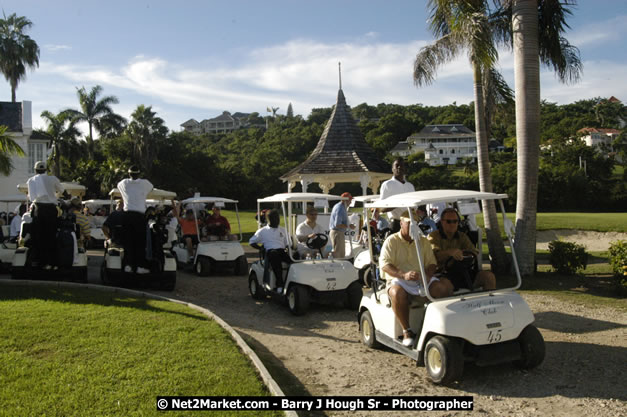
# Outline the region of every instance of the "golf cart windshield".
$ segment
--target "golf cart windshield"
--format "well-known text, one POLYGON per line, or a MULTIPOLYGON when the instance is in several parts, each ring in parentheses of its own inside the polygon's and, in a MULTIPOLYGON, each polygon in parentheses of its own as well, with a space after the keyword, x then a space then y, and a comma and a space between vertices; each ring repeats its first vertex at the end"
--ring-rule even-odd
MULTIPOLYGON (((316 193, 296 193, 282 193, 260 199, 257 200, 257 212, 261 213, 261 205, 271 204, 280 205, 288 237, 289 246, 288 247, 290 257, 293 261, 298 262, 304 261, 295 259, 293 251, 295 244, 293 236, 295 235, 297 226, 305 220, 305 213, 308 203, 313 205, 317 209, 322 210, 316 222, 321 225, 328 236, 330 215, 329 207, 337 202, 341 200, 347 200, 348 198, 335 195, 316 193), (295 209, 300 207, 300 215, 295 209)), ((258 228, 262 227, 261 219, 258 215, 258 228)), ((350 254, 350 250, 345 251, 350 254)))
MULTIPOLYGON (((382 209, 395 208, 407 208, 411 220, 410 233, 414 241, 420 267, 420 271, 424 287, 427 289, 426 294, 431 301, 435 301, 429 293, 426 281, 425 267, 418 240, 420 236, 426 236, 418 226, 418 222, 414 214, 414 210, 422 205, 437 203, 457 203, 459 207, 473 203, 477 203, 480 200, 498 200, 502 213, 504 224, 510 222, 507 218, 502 200, 507 198, 507 194, 500 194, 462 190, 432 190, 428 191, 409 192, 395 195, 382 200, 374 201, 366 204, 366 208, 378 208, 382 209)), ((512 257, 517 277, 517 283, 515 287, 509 288, 514 290, 520 287, 521 283, 521 278, 514 249, 513 246, 511 232, 507 226, 505 230, 512 253, 512 257)), ((370 250, 372 254, 372 242, 369 240, 370 250)), ((373 268, 378 267, 373 264, 373 268)), ((479 250, 481 254, 481 248, 479 250)))
MULTIPOLYGON (((207 205, 210 207, 214 205, 220 208, 227 207, 227 204, 234 206, 236 218, 237 220, 239 240, 241 242, 243 238, 240 221, 238 207, 238 200, 235 200, 222 197, 205 197, 197 196, 199 197, 194 197, 183 200, 181 203, 185 206, 191 205, 191 207, 204 207, 207 205)), ((196 222, 196 225, 198 236, 201 236, 200 231, 198 228, 198 222, 196 222)), ((193 210, 195 219, 197 220, 197 210, 193 210)))

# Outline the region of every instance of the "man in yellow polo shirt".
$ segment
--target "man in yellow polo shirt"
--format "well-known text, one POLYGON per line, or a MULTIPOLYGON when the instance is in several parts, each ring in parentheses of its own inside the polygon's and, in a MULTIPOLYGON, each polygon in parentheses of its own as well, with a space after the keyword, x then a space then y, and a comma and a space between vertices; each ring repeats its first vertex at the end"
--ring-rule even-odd
MULTIPOLYGON (((395 315, 403 329, 403 345, 409 347, 414 344, 417 335, 409 328, 409 316, 410 296, 422 296, 426 295, 420 271, 417 249, 410 233, 410 219, 403 215, 400 220, 400 231, 389 236, 384 242, 379 259, 379 264, 387 283, 388 292, 395 315)), ((445 278, 438 278, 434 276, 437 268, 437 262, 429 243, 425 238, 421 237, 418 243, 422 254, 427 283, 431 297, 438 298, 450 296, 453 292, 453 285, 445 278)))
MULTIPOLYGON (((429 234, 428 238, 438 263, 439 270, 444 270, 449 259, 452 258, 457 261, 462 261, 464 257, 464 252, 469 252, 478 257, 479 252, 470 240, 466 234, 458 230, 460 221, 460 217, 453 207, 448 207, 441 214, 439 225, 437 230, 429 234)), ((477 272, 471 269, 470 274, 473 288, 468 288, 471 289, 481 287, 485 290, 492 290, 496 288, 496 280, 493 272, 481 270, 477 272)), ((449 278, 453 284, 456 290, 460 288, 466 288, 468 285, 463 278, 457 274, 450 274, 449 278)))

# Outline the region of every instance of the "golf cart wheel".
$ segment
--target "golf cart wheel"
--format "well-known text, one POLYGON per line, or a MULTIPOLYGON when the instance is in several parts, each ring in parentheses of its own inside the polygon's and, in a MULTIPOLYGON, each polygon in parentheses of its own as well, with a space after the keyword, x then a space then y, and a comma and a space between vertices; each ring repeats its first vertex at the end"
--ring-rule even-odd
POLYGON ((287 296, 288 306, 292 314, 297 315, 301 315, 305 314, 309 307, 309 295, 307 290, 305 287, 298 284, 292 284, 289 288, 287 292, 287 296))
POLYGON ((24 279, 25 277, 25 272, 24 267, 12 267, 11 272, 11 279, 16 280, 24 279))
POLYGON ((260 286, 257 280, 257 275, 253 272, 252 272, 249 277, 249 291, 253 299, 257 300, 261 300, 265 298, 265 293, 264 289, 260 286))
POLYGON ((205 257, 199 257, 196 263, 195 267, 195 271, 198 276, 202 276, 205 277, 210 275, 211 269, 211 263, 209 259, 205 257))
POLYGON ((165 272, 162 279, 160 283, 160 287, 162 290, 169 291, 173 291, 175 287, 176 283, 176 274, 175 270, 170 272, 165 272))
POLYGON ((541 364, 545 356, 545 345, 544 340, 539 330, 533 325, 528 325, 521 333, 518 338, 521 350, 521 359, 514 362, 517 366, 523 369, 531 369, 541 364))
POLYGON ((73 275, 73 281, 80 283, 87 283, 88 281, 88 271, 87 267, 83 267, 79 268, 74 268, 72 275, 73 275))
POLYGON ((247 259, 245 255, 242 255, 236 259, 234 273, 236 275, 246 275, 248 272, 248 263, 247 259))
POLYGON ((430 378, 435 384, 446 384, 459 379, 463 372, 464 359, 463 359, 462 348, 458 340, 449 338, 442 336, 434 336, 426 344, 424 356, 425 367, 430 378))
POLYGON ((360 318, 360 322, 361 340, 367 347, 372 348, 376 348, 380 346, 380 343, 376 340, 375 333, 375 329, 373 321, 370 312, 366 310, 362 314, 360 318))
POLYGON ((360 281, 354 281, 347 287, 346 292, 345 306, 349 309, 356 310, 358 309, 361 302, 362 296, 363 296, 362 285, 360 281))

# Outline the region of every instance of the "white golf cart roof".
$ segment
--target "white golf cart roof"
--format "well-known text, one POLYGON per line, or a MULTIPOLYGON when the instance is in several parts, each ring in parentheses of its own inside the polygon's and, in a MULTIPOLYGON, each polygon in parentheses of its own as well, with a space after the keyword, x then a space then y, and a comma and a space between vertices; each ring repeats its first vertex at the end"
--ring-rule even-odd
MULTIPOLYGON (((77 183, 69 182, 61 182, 61 186, 63 187, 64 191, 73 196, 83 196, 86 191, 86 187, 77 183)), ((25 194, 28 194, 28 189, 27 184, 18 184, 17 189, 25 194)))
POLYGON ((508 199, 507 194, 501 194, 464 190, 430 190, 428 191, 420 191, 397 194, 381 200, 366 203, 366 207, 379 208, 416 207, 421 205, 442 202, 454 202, 462 200, 489 200, 508 199))
MULTIPOLYGON (((148 194, 146 198, 148 200, 156 200, 160 201, 165 200, 170 200, 176 198, 176 193, 174 192, 153 188, 148 194)), ((115 188, 109 192, 110 197, 115 197, 122 198, 121 194, 117 188, 115 188)))
POLYGON ((260 203, 273 202, 309 202, 317 200, 337 201, 342 200, 346 200, 349 198, 335 195, 326 194, 320 193, 302 193, 297 192, 293 193, 282 193, 256 200, 260 203))
POLYGON ((235 200, 222 197, 192 197, 182 201, 183 204, 193 204, 197 203, 204 204, 210 204, 218 202, 231 203, 238 203, 238 200, 235 200))
POLYGON ((353 197, 353 200, 360 203, 364 203, 365 204, 379 199, 381 195, 377 194, 374 194, 376 195, 367 195, 357 196, 353 197))
POLYGON ((88 206, 107 206, 111 204, 111 200, 107 199, 92 199, 88 200, 82 201, 82 204, 88 206))

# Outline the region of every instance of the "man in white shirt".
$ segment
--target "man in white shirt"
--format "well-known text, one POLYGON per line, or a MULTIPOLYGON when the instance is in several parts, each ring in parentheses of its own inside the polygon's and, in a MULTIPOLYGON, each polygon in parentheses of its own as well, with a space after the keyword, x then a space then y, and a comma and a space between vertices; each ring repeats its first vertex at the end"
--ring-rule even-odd
POLYGON ((123 208, 128 239, 128 248, 125 248, 125 261, 127 264, 124 269, 125 273, 134 271, 141 275, 150 272, 147 268, 146 259, 146 243, 147 225, 145 217, 146 205, 146 198, 149 192, 153 189, 153 185, 147 180, 139 178, 139 169, 135 166, 131 166, 128 171, 130 177, 118 182, 117 187, 121 194, 124 204, 123 208))
POLYGON ((10 242, 17 242, 20 233, 22 221, 22 217, 26 211, 26 204, 22 203, 19 207, 19 211, 13 218, 10 224, 10 232, 9 236, 10 238, 10 242))
POLYGON ((56 244, 57 222, 58 213, 57 208, 58 200, 54 191, 63 192, 63 188, 58 178, 54 176, 50 176, 46 174, 46 163, 42 161, 37 161, 34 167, 36 174, 27 181, 28 192, 29 200, 34 203, 34 215, 31 229, 33 241, 33 250, 32 254, 33 264, 40 263, 47 270, 56 268, 56 244))
MULTIPOLYGON (((380 189, 380 198, 383 199, 398 194, 415 191, 413 184, 406 180, 405 175, 406 171, 403 157, 397 157, 393 163, 392 167, 393 177, 389 180, 383 182, 380 189)), ((386 210, 390 220, 392 233, 397 233, 400 229, 400 216, 407 209, 400 208, 390 210, 386 210)))
POLYGON ((280 222, 279 212, 275 209, 268 211, 267 217, 269 224, 260 229, 250 238, 249 244, 256 249, 260 249, 262 244, 265 251, 264 274, 264 284, 269 285, 269 268, 271 267, 275 274, 276 280, 276 288, 278 293, 282 293, 283 289, 282 268, 281 262, 291 263, 291 259, 285 249, 289 244, 287 232, 284 228, 279 226, 280 222))
POLYGON ((306 220, 297 226, 296 235, 299 243, 298 248, 299 255, 303 258, 308 254, 314 256, 319 253, 318 249, 312 249, 307 246, 306 243, 309 238, 314 239, 317 234, 324 234, 325 232, 323 227, 316 223, 318 213, 315 207, 309 205, 306 210, 306 220))

